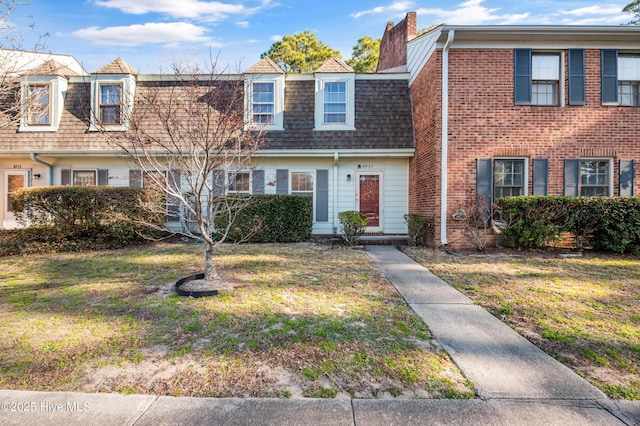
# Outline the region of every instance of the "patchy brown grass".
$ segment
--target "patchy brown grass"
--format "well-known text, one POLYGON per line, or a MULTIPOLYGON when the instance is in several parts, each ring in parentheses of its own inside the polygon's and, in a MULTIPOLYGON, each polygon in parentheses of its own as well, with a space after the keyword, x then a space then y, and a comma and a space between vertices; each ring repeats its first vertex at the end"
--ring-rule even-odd
POLYGON ((254 397, 465 398, 474 396, 469 385, 442 350, 435 345, 425 324, 410 310, 364 252, 345 249, 333 249, 310 244, 222 246, 216 258, 220 272, 235 288, 210 298, 183 298, 171 293, 170 288, 177 278, 197 272, 202 264, 201 245, 161 244, 147 247, 105 252, 0 258, 0 387, 8 389, 140 393, 189 396, 254 397))
POLYGON ((407 248, 406 253, 487 309, 531 341, 603 390, 608 396, 618 399, 640 399, 640 259, 630 256, 587 253, 583 256, 568 256, 562 252, 537 253, 533 252, 454 257, 443 252, 429 249, 407 248))

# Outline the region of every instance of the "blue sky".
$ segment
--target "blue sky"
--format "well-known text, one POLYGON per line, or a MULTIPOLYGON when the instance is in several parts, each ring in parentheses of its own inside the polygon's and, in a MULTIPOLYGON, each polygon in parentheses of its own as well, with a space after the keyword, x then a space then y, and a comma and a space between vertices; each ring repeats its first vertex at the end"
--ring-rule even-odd
POLYGON ((20 30, 33 22, 36 28, 24 32, 24 47, 32 46, 37 34, 48 33, 47 48, 52 52, 73 55, 91 73, 119 56, 142 73, 170 71, 170 64, 180 61, 205 61, 212 55, 218 58, 218 71, 234 72, 245 69, 257 62, 261 54, 284 35, 308 30, 316 34, 321 41, 340 51, 345 59, 351 56, 352 48, 362 35, 380 38, 388 21, 399 22, 409 10, 418 13, 418 29, 439 23, 456 24, 528 24, 617 25, 628 22, 632 18, 621 10, 628 1, 615 2, 534 0, 530 1, 494 0, 412 0, 408 1, 362 0, 219 0, 32 0, 30 5, 20 7, 13 16, 13 22, 20 30))

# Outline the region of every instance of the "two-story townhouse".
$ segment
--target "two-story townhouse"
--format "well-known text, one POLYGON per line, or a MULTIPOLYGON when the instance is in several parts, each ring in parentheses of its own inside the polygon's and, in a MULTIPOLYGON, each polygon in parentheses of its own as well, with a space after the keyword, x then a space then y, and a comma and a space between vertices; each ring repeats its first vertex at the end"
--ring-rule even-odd
MULTIPOLYGON (((346 210, 360 210, 370 218, 368 232, 384 234, 407 234, 403 216, 408 212, 408 187, 409 161, 414 152, 408 74, 357 74, 341 60, 331 59, 313 74, 286 74, 267 57, 240 75, 226 75, 219 80, 243 82, 247 132, 259 128, 264 131, 266 146, 255 153, 251 170, 233 172, 234 181, 230 189, 237 192, 310 195, 314 201, 313 235, 332 235, 339 232, 338 212, 346 210)), ((80 74, 53 62, 23 75, 22 92, 28 93, 38 90, 44 93, 35 104, 25 105, 25 109, 33 109, 38 113, 25 113, 19 125, 0 129, 0 160, 2 197, 0 208, 4 228, 16 226, 13 216, 6 207, 11 191, 23 186, 76 185, 141 185, 140 173, 107 140, 99 129, 115 132, 128 132, 127 116, 134 114, 137 96, 144 88, 162 82, 161 86, 170 88, 177 81, 176 76, 139 74, 119 58, 106 66, 90 74, 80 74)))
MULTIPOLYGON (((404 64, 409 73, 413 108, 416 155, 411 161, 410 196, 410 211, 422 213, 434 219, 432 239, 434 245, 464 246, 469 244, 464 235, 466 228, 455 213, 489 203, 504 195, 628 196, 637 194, 636 164, 640 156, 640 27, 547 26, 462 26, 442 25, 420 36, 404 31, 405 49, 387 62, 390 69, 404 64)), ((391 58, 397 50, 389 42, 383 49, 391 58)), ((415 20, 415 14, 408 14, 405 20, 415 20)))

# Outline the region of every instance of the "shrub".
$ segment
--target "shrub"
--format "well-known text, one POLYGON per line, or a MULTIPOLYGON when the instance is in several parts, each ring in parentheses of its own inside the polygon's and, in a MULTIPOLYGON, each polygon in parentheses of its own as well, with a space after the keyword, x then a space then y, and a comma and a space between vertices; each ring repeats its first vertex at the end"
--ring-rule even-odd
POLYGON ((559 224, 563 215, 563 197, 504 197, 497 200, 499 216, 505 227, 500 234, 500 241, 504 246, 519 249, 528 249, 545 247, 550 243, 559 239, 563 228, 559 224))
POLYGON ((428 230, 431 225, 430 219, 425 216, 415 213, 404 214, 404 218, 408 226, 409 245, 414 246, 422 245, 426 245, 427 241, 427 234, 428 230))
POLYGON ((359 238, 365 231, 369 219, 363 213, 356 211, 343 211, 338 214, 342 236, 346 243, 350 246, 354 246, 358 244, 359 238))
MULTIPOLYGON (((96 186, 89 187, 60 186, 50 187, 23 188, 13 194, 10 207, 19 222, 28 228, 4 231, 0 235, 0 254, 5 255, 55 251, 72 251, 92 249, 109 249, 144 243, 151 234, 151 230, 138 222, 139 218, 147 221, 154 216, 142 206, 162 201, 156 193, 136 188, 96 186)), ((154 217, 159 222, 165 218, 154 217)))
MULTIPOLYGON (((257 194, 251 196, 251 203, 238 213, 227 236, 228 240, 234 242, 254 242, 258 243, 279 242, 298 242, 310 240, 313 222, 313 201, 311 197, 298 195, 279 195, 257 194)), ((218 229, 226 228, 227 218, 222 216, 217 218, 216 225, 218 229)))

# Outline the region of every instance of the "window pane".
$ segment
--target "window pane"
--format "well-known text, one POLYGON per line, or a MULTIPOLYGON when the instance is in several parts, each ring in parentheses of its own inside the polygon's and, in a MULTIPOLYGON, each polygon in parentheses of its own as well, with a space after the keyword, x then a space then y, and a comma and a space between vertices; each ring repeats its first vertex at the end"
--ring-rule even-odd
POLYGON ((108 107, 101 107, 100 112, 100 119, 102 123, 113 124, 120 124, 120 106, 110 106, 108 107))
POLYGON ((556 54, 532 54, 532 80, 559 80, 560 66, 560 57, 556 54))
POLYGON ((581 173, 580 180, 581 187, 580 190, 580 195, 585 196, 609 196, 609 161, 605 160, 582 160, 580 172, 581 173))
POLYGON ((50 95, 50 86, 38 85, 40 86, 29 86, 27 104, 28 115, 27 119, 29 124, 42 125, 46 125, 50 124, 50 115, 49 111, 50 95))
POLYGON ((523 159, 501 159, 494 161, 494 198, 500 198, 506 196, 519 196, 524 194, 524 174, 525 172, 523 159))
POLYGON ((306 172, 291 172, 291 193, 307 193, 312 194, 313 190, 313 177, 312 173, 306 172))
POLYGON ((274 83, 268 82, 253 83, 252 105, 252 121, 255 123, 267 124, 273 122, 273 118, 275 109, 274 96, 274 83))
POLYGON ((100 85, 101 94, 101 98, 100 103, 104 105, 119 105, 121 100, 121 85, 100 85))
POLYGON ((555 82, 543 81, 532 81, 532 105, 549 105, 553 106, 558 105, 558 90, 557 92, 558 83, 554 81, 555 82))
POLYGON ((631 80, 640 81, 640 55, 626 55, 622 54, 618 56, 618 80, 631 80))
POLYGON ((96 185, 96 171, 89 171, 73 170, 73 185, 80 186, 96 185))
POLYGON ((346 82, 327 82, 324 86, 324 123, 346 123, 346 82))
POLYGON ((237 192, 248 193, 250 186, 250 176, 248 172, 243 172, 239 173, 228 173, 229 191, 232 192, 237 192))
POLYGON ((640 106, 640 82, 619 82, 618 87, 619 101, 620 105, 627 106, 640 106))

